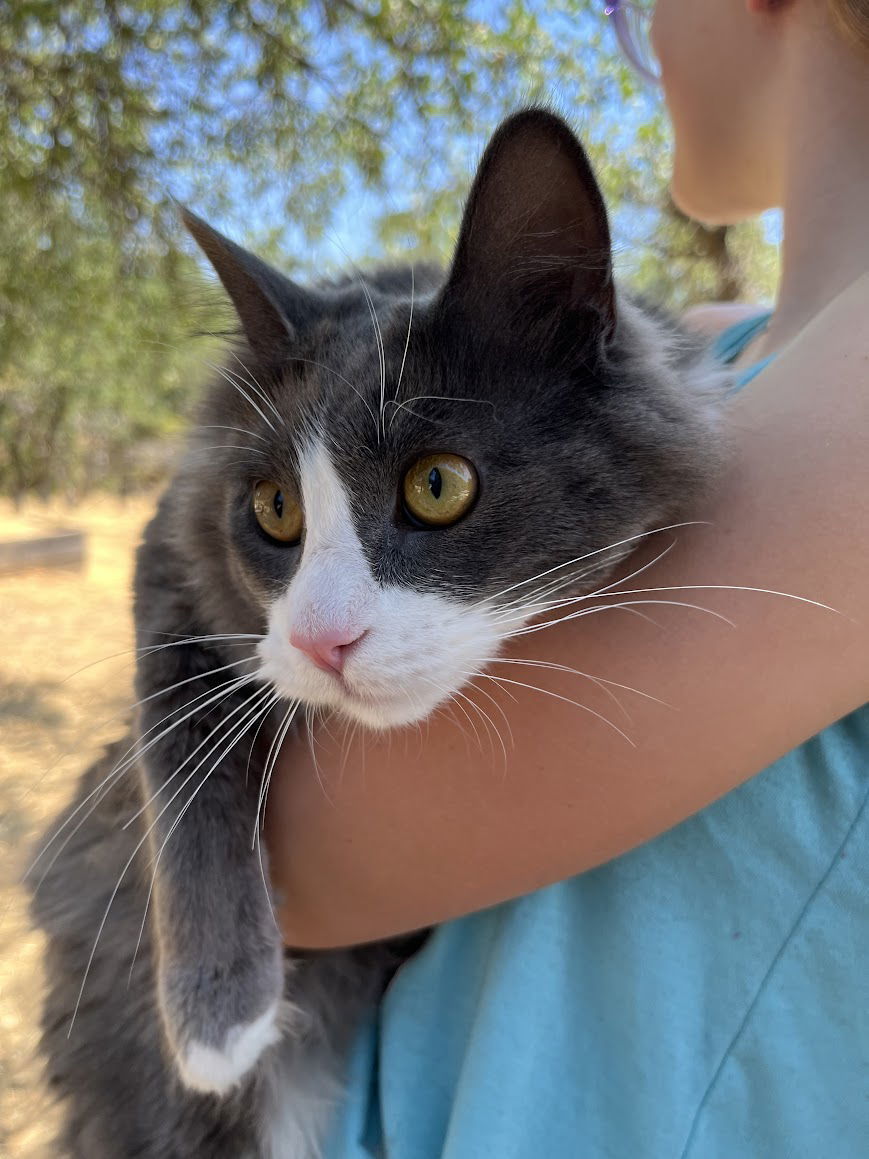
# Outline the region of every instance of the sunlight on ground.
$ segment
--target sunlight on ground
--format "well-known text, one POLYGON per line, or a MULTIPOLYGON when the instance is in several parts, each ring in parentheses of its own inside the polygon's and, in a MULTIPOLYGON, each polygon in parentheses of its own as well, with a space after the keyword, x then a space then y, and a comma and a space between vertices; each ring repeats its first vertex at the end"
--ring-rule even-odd
POLYGON ((132 700, 132 656, 126 653, 132 646, 130 587, 134 550, 153 505, 151 500, 120 501, 100 496, 72 509, 55 500, 48 504, 31 503, 18 514, 8 505, 0 505, 0 540, 23 538, 63 528, 81 528, 88 533, 88 557, 82 570, 45 569, 0 576, 0 611, 5 633, 0 658, 0 1158, 5 1159, 57 1159, 50 1145, 55 1114, 40 1082, 40 1068, 35 1056, 40 988, 40 937, 28 927, 25 898, 17 883, 35 839, 70 794, 79 773, 107 741, 122 734, 122 713, 132 700))

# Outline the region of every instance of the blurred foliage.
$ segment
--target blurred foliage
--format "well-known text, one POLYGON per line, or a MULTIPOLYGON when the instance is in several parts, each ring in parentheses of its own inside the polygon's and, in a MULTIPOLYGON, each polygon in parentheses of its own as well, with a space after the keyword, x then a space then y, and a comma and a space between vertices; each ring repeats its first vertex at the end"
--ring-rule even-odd
POLYGON ((341 207, 363 187, 375 192, 383 209, 365 245, 372 255, 446 256, 453 238, 473 163, 486 136, 503 114, 532 98, 549 99, 575 120, 588 145, 611 205, 623 272, 652 297, 679 306, 704 298, 769 295, 775 271, 774 254, 756 226, 709 231, 680 217, 666 198, 667 136, 661 109, 634 81, 615 52, 597 0, 510 0, 503 4, 439 0, 0 0, 0 491, 61 490, 73 497, 95 486, 130 490, 160 468, 147 448, 178 431, 212 352, 190 342, 190 329, 219 329, 222 313, 213 303, 198 313, 191 290, 196 266, 179 235, 170 192, 210 214, 248 224, 246 240, 304 269, 309 245, 331 228, 341 207))

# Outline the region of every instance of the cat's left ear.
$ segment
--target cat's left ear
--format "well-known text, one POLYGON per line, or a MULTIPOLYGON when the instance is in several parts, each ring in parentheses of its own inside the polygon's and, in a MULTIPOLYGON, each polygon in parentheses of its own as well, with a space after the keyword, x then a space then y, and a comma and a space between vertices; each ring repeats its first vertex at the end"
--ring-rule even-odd
POLYGON ((466 206, 451 272, 444 294, 444 305, 457 304, 468 319, 502 331, 506 327, 545 343, 557 334, 579 346, 584 337, 606 340, 615 329, 616 311, 609 227, 605 205, 587 157, 575 135, 561 118, 543 108, 529 108, 507 119, 494 134, 482 158, 466 206))
POLYGON ((300 331, 316 318, 316 306, 314 296, 294 283, 265 262, 221 234, 185 207, 180 207, 180 213, 184 224, 210 262, 232 301, 250 346, 265 358, 277 359, 286 354, 296 340, 300 331))

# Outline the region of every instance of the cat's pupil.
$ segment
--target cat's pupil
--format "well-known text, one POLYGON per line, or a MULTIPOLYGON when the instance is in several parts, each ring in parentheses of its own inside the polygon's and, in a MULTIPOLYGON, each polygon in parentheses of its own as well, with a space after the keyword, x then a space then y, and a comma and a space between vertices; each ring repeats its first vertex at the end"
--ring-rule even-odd
POLYGON ((428 476, 428 484, 431 492, 435 499, 439 499, 442 491, 442 477, 440 471, 436 468, 432 468, 428 476))
POLYGON ((284 506, 284 501, 282 491, 276 491, 273 501, 273 505, 275 512, 279 519, 282 518, 284 506))

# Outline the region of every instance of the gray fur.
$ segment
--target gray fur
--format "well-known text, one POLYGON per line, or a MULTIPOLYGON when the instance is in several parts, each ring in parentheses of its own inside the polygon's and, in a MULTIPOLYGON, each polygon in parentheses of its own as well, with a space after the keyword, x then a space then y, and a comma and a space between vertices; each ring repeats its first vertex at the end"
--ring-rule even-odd
MULTIPOLYGON (((89 1159, 235 1157, 311 1159, 317 1152, 347 1039, 412 943, 324 955, 288 955, 280 942, 251 838, 274 715, 251 751, 252 730, 244 730, 204 783, 213 760, 195 768, 213 733, 257 686, 245 686, 155 741, 163 716, 228 678, 214 669, 247 656, 255 670, 253 642, 239 647, 216 641, 154 647, 196 635, 263 632, 269 602, 287 588, 300 551, 266 542, 250 515, 250 488, 258 478, 295 479, 299 443, 311 429, 327 438, 341 479, 354 498, 353 520, 373 574, 380 584, 443 592, 469 604, 560 563, 669 521, 710 478, 720 457, 716 424, 728 379, 689 338, 614 291, 606 213, 583 152, 567 126, 544 110, 529 110, 504 123, 485 154, 469 200, 452 268, 446 278, 419 271, 397 268, 365 278, 380 325, 390 389, 405 363, 401 397, 386 408, 382 437, 374 435, 382 381, 369 304, 358 277, 303 290, 190 216, 186 219, 234 300, 245 337, 203 402, 186 457, 164 497, 139 552, 135 591, 140 709, 132 734, 141 751, 132 776, 115 777, 77 814, 71 837, 33 900, 34 919, 48 933, 48 990, 43 1039, 51 1083, 66 1106, 64 1153, 89 1159), (252 1021, 283 995, 284 1035, 237 1088, 222 1098, 185 1089, 171 1060, 192 1041, 219 1046, 232 1026, 252 1021), (434 447, 465 455, 477 465, 482 487, 472 514, 448 529, 419 529, 401 512, 396 486, 408 464, 434 447), (113 887, 149 823, 154 829, 123 878, 97 949, 71 1035, 67 1031, 91 946, 113 887), (155 889, 128 989, 127 980, 152 875, 155 889)), ((75 804, 82 804, 121 756, 124 745, 83 777, 75 804)), ((596 582, 625 551, 601 551, 596 582)))

